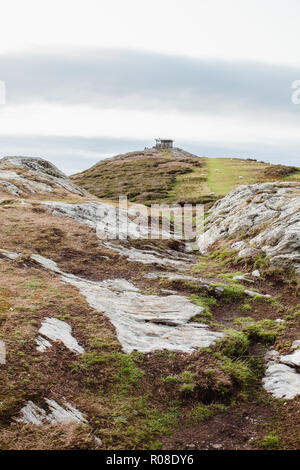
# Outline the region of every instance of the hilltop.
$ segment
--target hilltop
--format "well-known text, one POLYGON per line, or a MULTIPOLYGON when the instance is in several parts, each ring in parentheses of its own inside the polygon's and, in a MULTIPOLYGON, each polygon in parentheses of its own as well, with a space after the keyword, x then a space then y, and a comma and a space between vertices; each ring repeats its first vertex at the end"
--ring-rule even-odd
POLYGON ((71 180, 52 164, 40 158, 8 157, 0 161, 0 449, 297 449, 299 445, 299 419, 300 365, 299 350, 300 290, 299 261, 300 187, 298 170, 248 161, 199 158, 174 148, 172 152, 136 152, 105 161, 87 171, 89 184, 98 188, 93 194, 76 184, 77 176, 71 180), (152 239, 153 230, 146 217, 137 225, 138 205, 131 205, 128 211, 118 209, 115 200, 125 187, 126 177, 131 190, 136 186, 138 193, 130 198, 135 202, 206 199, 210 206, 204 233, 197 238, 199 251, 190 251, 184 240, 152 239), (146 162, 153 179, 141 181, 146 162), (115 219, 121 236, 128 232, 130 238, 115 238, 115 219), (103 175, 103 201, 96 196, 101 189, 101 170, 103 175), (156 182, 154 200, 149 187, 156 182))
POLYGON ((225 158, 209 158, 196 156, 181 149, 175 148, 160 150, 154 148, 129 153, 106 159, 101 161, 89 169, 70 177, 73 182, 100 198, 115 200, 121 195, 126 195, 130 201, 149 205, 155 203, 211 203, 224 196, 236 187, 242 184, 246 185, 271 181, 300 181, 300 169, 282 165, 273 165, 249 159, 225 158))

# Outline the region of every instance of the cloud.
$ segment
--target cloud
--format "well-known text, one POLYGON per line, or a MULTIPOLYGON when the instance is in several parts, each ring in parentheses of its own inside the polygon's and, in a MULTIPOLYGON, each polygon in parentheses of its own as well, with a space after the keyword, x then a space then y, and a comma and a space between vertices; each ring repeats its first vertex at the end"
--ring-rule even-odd
POLYGON ((300 78, 300 68, 251 62, 198 59, 123 49, 79 49, 75 52, 71 50, 44 50, 43 54, 29 53, 0 55, 0 79, 6 83, 7 106, 0 106, 0 155, 14 154, 41 156, 52 161, 69 174, 85 169, 107 156, 151 146, 155 137, 166 135, 175 138, 177 145, 199 155, 216 156, 249 156, 274 163, 299 164, 298 150, 300 144, 299 129, 300 107, 291 103, 291 83, 300 78))
POLYGON ((147 110, 147 109, 196 113, 245 114, 262 113, 266 115, 287 114, 299 117, 299 108, 291 103, 291 83, 300 77, 300 69, 286 66, 277 66, 259 63, 196 59, 184 57, 118 49, 78 50, 79 51, 49 51, 42 54, 34 53, 13 54, 0 56, 0 79, 6 82, 8 105, 45 102, 58 103, 69 106, 81 104, 104 108, 147 110))

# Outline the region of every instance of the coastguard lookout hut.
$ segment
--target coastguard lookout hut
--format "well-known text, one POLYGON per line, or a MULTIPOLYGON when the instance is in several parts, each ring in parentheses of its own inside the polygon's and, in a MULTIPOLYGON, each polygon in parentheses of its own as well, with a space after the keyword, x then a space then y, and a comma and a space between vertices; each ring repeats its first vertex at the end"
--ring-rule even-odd
POLYGON ((173 146, 173 140, 169 139, 162 139, 158 138, 160 139, 155 139, 156 143, 155 147, 158 149, 165 149, 172 148, 173 146))

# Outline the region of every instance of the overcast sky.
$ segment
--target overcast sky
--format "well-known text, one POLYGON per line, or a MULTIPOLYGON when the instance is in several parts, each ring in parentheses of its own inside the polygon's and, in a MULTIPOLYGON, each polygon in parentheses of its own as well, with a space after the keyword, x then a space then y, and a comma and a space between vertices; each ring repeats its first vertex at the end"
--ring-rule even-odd
POLYGON ((175 138, 176 145, 200 155, 252 157, 270 162, 300 165, 300 106, 292 103, 292 82, 300 79, 299 29, 300 2, 296 0, 119 0, 29 0, 23 1, 11 0, 2 4, 0 28, 0 80, 6 84, 6 105, 0 105, 0 155, 20 155, 41 156, 52 161, 69 174, 86 168, 107 156, 151 146, 155 137, 175 138))

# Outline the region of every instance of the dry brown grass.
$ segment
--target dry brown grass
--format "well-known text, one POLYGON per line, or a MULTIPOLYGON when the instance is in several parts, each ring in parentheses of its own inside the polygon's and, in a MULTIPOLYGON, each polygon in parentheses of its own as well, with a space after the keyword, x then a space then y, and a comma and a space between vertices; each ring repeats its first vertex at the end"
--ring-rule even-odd
POLYGON ((4 429, 0 429, 0 450, 90 450, 97 449, 97 445, 91 429, 89 426, 79 424, 69 423, 67 424, 50 424, 41 426, 29 424, 27 425, 16 424, 4 429))

